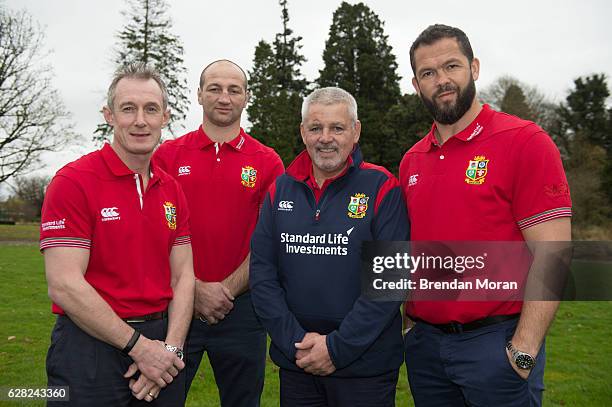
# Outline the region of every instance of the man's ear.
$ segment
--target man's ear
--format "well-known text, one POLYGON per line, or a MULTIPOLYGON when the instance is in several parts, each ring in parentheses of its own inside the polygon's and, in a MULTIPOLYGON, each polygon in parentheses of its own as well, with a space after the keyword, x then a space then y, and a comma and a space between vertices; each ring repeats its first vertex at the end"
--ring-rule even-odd
POLYGON ((355 123, 355 129, 356 133, 353 142, 356 143, 359 141, 361 130, 361 123, 358 119, 355 123))
POLYGON ((202 105, 203 105, 202 98, 203 100, 203 90, 199 87, 198 86, 197 93, 197 99, 199 104, 202 105))
POLYGON ((412 80, 412 84, 415 90, 420 97, 420 89, 416 77, 413 77, 412 80))
POLYGON ((102 111, 104 118, 108 125, 113 126, 114 126, 114 118, 113 113, 110 108, 109 108, 106 106, 104 106, 102 110, 102 111))
POLYGON ((302 123, 300 123, 300 134, 302 139, 302 143, 303 141, 304 145, 306 145, 305 136, 305 131, 304 124, 302 123))
POLYGON ((472 77, 475 82, 477 80, 479 76, 480 62, 478 58, 474 58, 472 61, 470 66, 471 66, 472 77))

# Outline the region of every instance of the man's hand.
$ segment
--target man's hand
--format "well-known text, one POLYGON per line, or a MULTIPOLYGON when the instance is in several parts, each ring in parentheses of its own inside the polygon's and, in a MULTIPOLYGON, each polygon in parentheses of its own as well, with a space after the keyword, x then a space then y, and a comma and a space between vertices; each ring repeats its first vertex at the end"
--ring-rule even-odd
POLYGON ((130 379, 129 384, 132 394, 136 399, 140 400, 144 399, 145 401, 150 402, 157 398, 161 390, 161 388, 152 381, 147 378, 143 375, 139 376, 138 380, 130 379))
POLYGON ((321 335, 317 333, 310 332, 306 334, 301 342, 295 344, 296 349, 298 349, 296 353, 296 365, 301 368, 306 372, 315 375, 325 376, 333 373, 336 369, 331 360, 326 342, 326 335, 321 335))
POLYGON ((197 316, 205 318, 208 323, 212 325, 217 323, 221 320, 232 310, 234 298, 229 289, 219 282, 205 282, 200 280, 196 280, 195 301, 194 311, 197 316))
MULTIPOLYGON (((308 355, 308 354, 312 348, 297 348, 297 344, 296 346, 297 350, 295 358, 298 360, 308 355)), ((307 332, 305 336, 303 338, 301 342, 302 343, 303 343, 309 339, 313 339, 318 336, 320 336, 320 334, 313 332, 307 332)))
MULTIPOLYGON (((161 388, 165 387, 185 366, 184 362, 174 353, 167 350, 163 342, 156 340, 151 340, 141 335, 139 339, 129 355, 133 359, 135 363, 131 365, 125 373, 124 377, 131 377, 138 371, 148 379, 156 384, 161 388)), ((144 378, 139 385, 138 390, 140 390, 140 385, 145 385, 144 378)))
POLYGON ((531 371, 532 370, 527 370, 518 368, 515 363, 509 350, 506 347, 506 353, 508 357, 510 363, 512 367, 516 372, 522 379, 527 380, 528 377, 531 371))

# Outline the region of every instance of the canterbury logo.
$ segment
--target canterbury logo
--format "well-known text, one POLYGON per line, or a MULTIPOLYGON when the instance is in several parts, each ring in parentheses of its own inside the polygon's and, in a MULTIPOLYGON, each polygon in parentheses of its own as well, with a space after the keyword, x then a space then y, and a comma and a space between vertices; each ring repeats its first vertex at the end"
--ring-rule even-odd
POLYGON ((117 207, 111 207, 107 208, 103 208, 101 211, 102 221, 118 220, 120 219, 120 215, 117 207))
POLYGON ((294 202, 292 201, 280 201, 278 206, 278 210, 285 211, 292 211, 293 209, 294 202))
POLYGON ((178 176, 187 175, 189 175, 191 172, 191 166, 187 165, 189 166, 182 166, 178 168, 178 176))

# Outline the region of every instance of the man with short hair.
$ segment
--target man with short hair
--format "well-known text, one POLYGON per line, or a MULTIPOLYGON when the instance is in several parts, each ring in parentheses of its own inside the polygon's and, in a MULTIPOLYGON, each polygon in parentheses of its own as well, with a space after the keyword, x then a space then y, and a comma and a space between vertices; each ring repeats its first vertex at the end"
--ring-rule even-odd
POLYGON ((69 164, 59 170, 48 188, 42 210, 40 247, 44 255, 46 275, 54 313, 58 314, 47 357, 48 386, 69 386, 70 406, 129 406, 142 399, 160 406, 175 406, 184 404, 184 382, 182 348, 192 315, 194 283, 187 204, 179 185, 169 176, 150 163, 151 155, 161 136, 161 130, 169 118, 166 87, 156 72, 144 65, 128 65, 118 70, 108 90, 108 105, 103 108, 104 118, 115 129, 112 143, 69 164))
POLYGON ((198 99, 203 111, 202 125, 197 129, 175 140, 167 141, 156 151, 154 160, 181 184, 189 203, 196 282, 195 315, 187 340, 187 389, 189 388, 206 350, 212 366, 223 406, 258 406, 263 388, 265 369, 266 335, 253 310, 248 284, 249 264, 249 242, 258 217, 258 212, 268 187, 284 170, 281 159, 275 152, 244 132, 240 125, 241 114, 248 101, 247 79, 243 69, 229 60, 219 60, 208 65, 201 73, 198 99))
POLYGON ((347 92, 339 88, 323 88, 313 92, 303 102, 300 132, 306 148, 271 187, 264 204, 251 244, 251 270, 250 281, 255 309, 272 340, 270 356, 280 368, 280 406, 393 406, 399 367, 402 362, 401 320, 398 302, 373 302, 361 295, 361 246, 364 241, 381 240, 407 240, 408 228, 405 207, 396 178, 384 168, 363 161, 358 144, 361 129, 355 99, 347 92))
MULTIPOLYGON (((494 110, 478 101, 474 82, 478 79, 480 65, 464 32, 457 28, 441 25, 432 25, 422 32, 412 45, 410 55, 414 77, 411 82, 435 121, 431 131, 407 152, 400 165, 400 182, 406 198, 411 226, 411 236, 414 241, 514 241, 518 242, 571 241, 571 203, 568 186, 558 150, 548 135, 534 123, 494 110)), ((417 406, 462 406, 467 405, 512 406, 541 405, 545 356, 544 338, 558 306, 558 301, 460 301, 407 301, 406 313, 416 324, 405 336, 406 363, 411 390, 417 406)), ((543 262, 547 255, 539 243, 533 251, 533 265, 543 262)), ((528 266, 516 271, 516 277, 534 272, 528 266)))

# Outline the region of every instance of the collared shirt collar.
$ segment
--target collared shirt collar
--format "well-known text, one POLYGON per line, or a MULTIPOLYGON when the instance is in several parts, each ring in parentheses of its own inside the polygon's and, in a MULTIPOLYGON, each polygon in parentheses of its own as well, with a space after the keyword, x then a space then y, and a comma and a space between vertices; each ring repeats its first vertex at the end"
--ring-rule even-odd
MULTIPOLYGON (((313 164, 307 150, 303 150, 287 168, 286 173, 299 181, 305 181, 311 178, 314 179, 313 168, 313 164)), ((347 158, 347 164, 343 172, 331 180, 334 180, 342 176, 351 168, 360 165, 362 158, 360 149, 358 144, 355 144, 351 153, 347 158)))
MULTIPOLYGON (((110 143, 105 143, 100 151, 103 159, 107 166, 110 170, 113 175, 118 177, 125 176, 132 176, 136 173, 130 169, 121 159, 112 147, 110 143)), ((151 185, 161 180, 160 176, 155 176, 156 170, 152 161, 149 163, 150 173, 150 179, 151 185)))
MULTIPOLYGON (((233 139, 225 143, 233 148, 237 151, 243 150, 247 141, 246 133, 243 128, 240 128, 239 134, 233 139)), ((199 126, 197 135, 200 149, 203 149, 211 145, 214 145, 215 143, 203 130, 202 126, 199 126)))
POLYGON ((106 164, 114 176, 120 176, 133 175, 134 173, 121 159, 109 143, 105 143, 101 150, 101 154, 106 164))
MULTIPOLYGON (((451 138, 455 138, 468 143, 470 141, 482 133, 484 127, 492 116, 494 112, 488 104, 483 105, 481 110, 474 120, 462 131, 452 136, 451 138)), ((426 136, 428 149, 434 146, 440 146, 440 144, 435 136, 437 126, 436 126, 435 121, 430 131, 426 136)))

